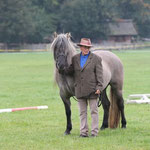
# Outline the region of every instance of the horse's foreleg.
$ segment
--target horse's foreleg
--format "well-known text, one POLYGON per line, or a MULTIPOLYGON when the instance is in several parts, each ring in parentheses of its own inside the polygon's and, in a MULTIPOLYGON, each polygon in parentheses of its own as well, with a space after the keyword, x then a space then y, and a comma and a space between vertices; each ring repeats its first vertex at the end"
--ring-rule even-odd
POLYGON ((71 104, 70 99, 68 99, 62 98, 65 108, 66 115, 67 123, 66 129, 64 133, 66 135, 70 134, 70 132, 72 129, 71 116, 71 104))
POLYGON ((109 111, 110 103, 107 96, 106 92, 106 88, 102 93, 102 101, 101 99, 102 105, 104 110, 103 121, 102 125, 100 129, 102 130, 106 128, 108 128, 108 123, 109 111))

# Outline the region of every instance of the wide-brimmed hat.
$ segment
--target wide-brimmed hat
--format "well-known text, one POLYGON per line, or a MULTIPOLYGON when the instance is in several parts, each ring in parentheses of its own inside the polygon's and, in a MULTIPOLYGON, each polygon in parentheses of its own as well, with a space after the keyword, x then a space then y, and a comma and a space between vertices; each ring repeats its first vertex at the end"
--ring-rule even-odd
POLYGON ((81 43, 76 44, 79 46, 83 46, 92 47, 91 40, 87 38, 82 38, 80 42, 81 43))

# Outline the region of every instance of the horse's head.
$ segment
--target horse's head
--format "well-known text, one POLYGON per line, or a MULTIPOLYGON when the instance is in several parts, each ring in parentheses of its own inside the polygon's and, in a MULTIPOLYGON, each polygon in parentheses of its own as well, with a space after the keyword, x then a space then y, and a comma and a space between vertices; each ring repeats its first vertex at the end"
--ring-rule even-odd
POLYGON ((53 51, 54 57, 54 59, 56 63, 56 68, 60 71, 66 70, 64 69, 67 68, 71 63, 71 59, 75 50, 75 49, 72 42, 71 43, 70 37, 71 37, 70 33, 62 34, 57 35, 55 32, 54 37, 54 41, 52 43, 51 47, 53 51))

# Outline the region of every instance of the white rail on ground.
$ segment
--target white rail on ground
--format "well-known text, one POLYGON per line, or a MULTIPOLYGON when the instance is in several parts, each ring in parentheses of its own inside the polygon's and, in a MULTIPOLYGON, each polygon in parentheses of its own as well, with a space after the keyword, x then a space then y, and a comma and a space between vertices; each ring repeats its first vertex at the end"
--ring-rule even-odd
POLYGON ((4 109, 0 109, 0 113, 9 112, 21 111, 35 109, 48 109, 48 106, 36 106, 32 107, 28 107, 16 108, 10 108, 4 109))
POLYGON ((150 94, 132 94, 131 96, 130 94, 127 100, 127 104, 128 104, 131 103, 129 104, 134 103, 140 104, 145 103, 150 104, 150 94))

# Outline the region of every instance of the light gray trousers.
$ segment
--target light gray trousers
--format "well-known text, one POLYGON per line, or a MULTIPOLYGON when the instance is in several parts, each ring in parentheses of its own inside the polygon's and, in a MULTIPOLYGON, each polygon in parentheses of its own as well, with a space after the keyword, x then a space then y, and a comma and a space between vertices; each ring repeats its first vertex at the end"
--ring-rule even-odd
POLYGON ((80 115, 80 134, 84 135, 88 135, 88 123, 87 118, 88 114, 87 110, 88 106, 89 103, 91 115, 92 120, 91 127, 91 134, 95 135, 96 136, 98 135, 99 127, 99 122, 98 107, 97 105, 98 99, 78 99, 78 103, 80 115))

